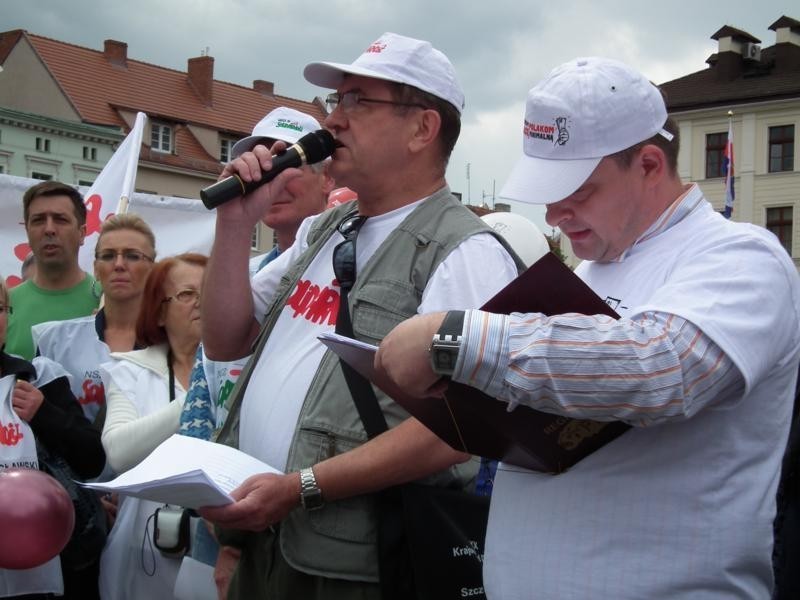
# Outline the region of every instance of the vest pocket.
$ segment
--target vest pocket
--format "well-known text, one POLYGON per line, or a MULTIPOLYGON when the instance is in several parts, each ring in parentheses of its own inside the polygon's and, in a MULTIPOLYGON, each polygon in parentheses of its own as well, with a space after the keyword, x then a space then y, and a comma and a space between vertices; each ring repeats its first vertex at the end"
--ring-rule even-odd
MULTIPOLYGON (((316 533, 336 539, 360 543, 375 543, 376 533, 373 511, 374 503, 371 495, 348 498, 325 504, 321 509, 307 512, 306 516, 311 527, 316 533)), ((301 427, 298 432, 298 440, 297 449, 303 448, 305 456, 298 456, 296 464, 311 466, 334 455, 344 453, 362 444, 364 441, 332 431, 324 427, 301 427)))
POLYGON ((371 280, 360 287, 355 295, 353 329, 358 339, 377 345, 393 328, 401 322, 417 314, 417 310, 421 296, 410 283, 394 280, 371 280))

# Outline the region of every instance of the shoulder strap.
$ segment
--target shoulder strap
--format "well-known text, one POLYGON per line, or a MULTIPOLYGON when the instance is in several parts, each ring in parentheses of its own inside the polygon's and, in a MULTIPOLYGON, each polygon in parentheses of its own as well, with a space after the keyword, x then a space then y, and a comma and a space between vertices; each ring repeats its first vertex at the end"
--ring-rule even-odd
MULTIPOLYGON (((388 430, 388 426, 374 391, 370 382, 344 361, 340 359, 340 364, 348 387, 369 439, 371 439, 388 430)), ((355 338, 349 313, 346 307, 346 303, 340 303, 340 307, 344 307, 344 310, 340 310, 337 316, 335 332, 346 337, 355 338)))

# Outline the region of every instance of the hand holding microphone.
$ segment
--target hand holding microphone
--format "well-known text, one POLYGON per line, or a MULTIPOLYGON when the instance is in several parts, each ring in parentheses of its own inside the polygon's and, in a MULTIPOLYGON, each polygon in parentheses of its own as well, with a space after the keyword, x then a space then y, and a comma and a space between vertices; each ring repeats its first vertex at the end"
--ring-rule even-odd
POLYGON ((300 138, 296 143, 272 158, 272 165, 269 171, 262 171, 261 178, 257 181, 246 182, 236 175, 231 176, 201 190, 200 197, 207 209, 211 210, 228 201, 247 194, 259 187, 271 181, 285 170, 319 162, 332 155, 336 147, 336 141, 328 130, 319 130, 307 134, 300 138))

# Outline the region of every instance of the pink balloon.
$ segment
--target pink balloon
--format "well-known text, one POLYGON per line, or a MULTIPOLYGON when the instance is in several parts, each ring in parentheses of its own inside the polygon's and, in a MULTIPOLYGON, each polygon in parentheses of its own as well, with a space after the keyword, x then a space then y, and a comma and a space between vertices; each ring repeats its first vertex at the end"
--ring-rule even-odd
POLYGON ((75 521, 74 508, 68 493, 54 478, 38 470, 11 468, 0 471, 0 568, 13 569, 26 569, 38 566, 58 555, 70 539, 75 521))

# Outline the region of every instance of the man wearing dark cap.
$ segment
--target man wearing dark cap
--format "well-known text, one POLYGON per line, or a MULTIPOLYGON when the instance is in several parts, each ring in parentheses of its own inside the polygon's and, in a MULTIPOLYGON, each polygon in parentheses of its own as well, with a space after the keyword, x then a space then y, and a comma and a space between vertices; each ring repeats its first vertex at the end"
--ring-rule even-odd
MULTIPOLYGON (((232 598, 380 598, 374 492, 404 482, 425 478, 428 484, 461 487, 477 470, 474 461, 450 448, 381 392, 376 393, 389 430, 369 441, 336 357, 323 347, 316 337, 349 319, 356 338, 375 344, 399 322, 417 313, 479 306, 518 274, 517 264, 499 237, 452 196, 444 178, 447 161, 459 134, 463 95, 450 60, 426 42, 386 32, 352 64, 312 63, 304 71, 309 82, 337 90, 327 98, 331 112, 323 125, 335 135, 338 144, 329 167, 332 178, 357 193, 357 201, 333 208, 302 223, 295 244, 254 278, 251 289, 246 270, 249 230, 275 197, 297 174, 291 169, 243 199, 218 208, 216 238, 209 267, 203 310, 204 343, 210 356, 231 359, 248 353, 260 330, 262 343, 247 385, 231 404, 231 414, 219 438, 287 473, 255 476, 234 492, 235 504, 203 511, 203 515, 224 528, 247 532, 238 538, 223 532, 222 541, 242 548, 241 560, 230 589, 232 598)), ((270 149, 259 145, 226 167, 223 176, 235 173, 249 182, 270 166, 270 149)))
POLYGON ((771 232, 749 224, 731 222, 715 212, 696 184, 684 185, 677 174, 678 138, 659 90, 637 71, 611 59, 581 58, 560 66, 529 92, 523 129, 523 154, 500 195, 547 205, 546 221, 569 238, 577 256, 585 259, 575 272, 621 316, 618 320, 602 315, 492 314, 474 310, 414 317, 385 337, 375 361, 400 385, 421 396, 438 380, 424 349, 442 324, 461 320, 454 335, 461 337, 452 379, 479 388, 514 410, 520 404, 571 418, 628 422, 632 428, 557 477, 501 463, 494 485, 484 565, 484 581, 488 598, 556 600, 578 598, 722 600, 731 598, 770 599, 774 581, 771 560, 777 486, 790 423, 800 351, 800 284, 795 266, 771 232))

